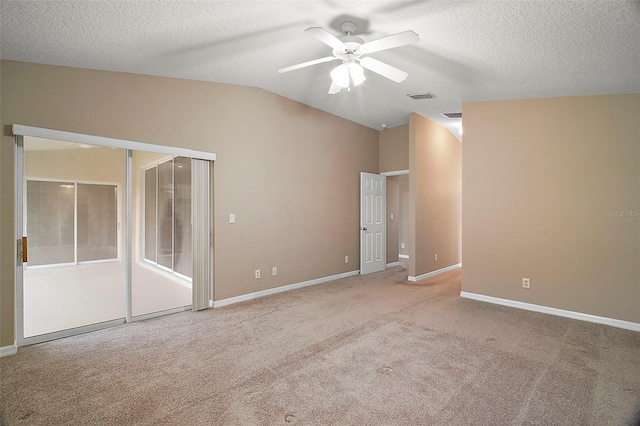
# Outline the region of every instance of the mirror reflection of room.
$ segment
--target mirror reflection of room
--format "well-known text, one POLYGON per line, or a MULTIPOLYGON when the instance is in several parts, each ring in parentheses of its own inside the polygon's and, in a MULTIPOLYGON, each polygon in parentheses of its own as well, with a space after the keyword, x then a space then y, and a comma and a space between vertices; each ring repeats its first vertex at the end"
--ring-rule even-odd
POLYGON ((132 242, 126 241, 126 150, 78 143, 26 137, 24 141, 24 204, 23 209, 24 231, 28 241, 28 260, 24 267, 24 336, 29 337, 122 319, 126 317, 126 275, 125 266, 126 244, 131 244, 131 315, 139 316, 191 306, 192 249, 191 220, 191 158, 132 151, 132 242))

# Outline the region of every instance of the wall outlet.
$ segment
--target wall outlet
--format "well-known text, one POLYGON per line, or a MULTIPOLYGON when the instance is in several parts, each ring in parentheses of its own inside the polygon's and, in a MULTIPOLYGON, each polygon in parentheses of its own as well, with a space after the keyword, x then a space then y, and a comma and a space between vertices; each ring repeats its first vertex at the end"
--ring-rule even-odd
POLYGON ((401 243, 400 246, 403 250, 405 247, 405 243, 401 243))
POLYGON ((256 269, 258 270, 255 270, 255 279, 260 279, 261 275, 260 269, 256 269))
POLYGON ((530 287, 530 279, 528 278, 522 278, 522 287, 526 289, 529 289, 530 287))
POLYGON ((394 220, 394 215, 392 212, 390 215, 390 220, 394 221, 392 220, 394 220))
POLYGON ((435 254, 434 259, 436 262, 438 260, 438 256, 439 255, 435 254))
POLYGON ((344 257, 344 262, 347 263, 349 262, 349 257, 347 256, 344 257))
POLYGON ((272 266, 272 276, 277 276, 278 270, 277 271, 277 267, 274 266, 273 268, 272 266))
POLYGON ((236 222, 236 218, 235 214, 230 214, 229 217, 229 223, 231 224, 235 224, 236 222))

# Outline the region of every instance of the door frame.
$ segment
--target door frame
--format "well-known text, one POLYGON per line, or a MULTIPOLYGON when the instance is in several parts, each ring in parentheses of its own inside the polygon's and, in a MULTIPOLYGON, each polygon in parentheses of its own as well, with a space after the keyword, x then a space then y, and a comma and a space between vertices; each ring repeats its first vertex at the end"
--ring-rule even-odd
MULTIPOLYGON (((14 334, 17 347, 38 343, 102 329, 126 323, 150 318, 174 311, 166 311, 139 316, 132 318, 131 313, 131 263, 132 250, 131 246, 132 232, 132 151, 140 151, 193 158, 210 161, 216 161, 216 154, 214 153, 183 148, 152 144, 92 135, 14 124, 11 129, 15 138, 14 173, 14 240, 16 244, 14 252, 14 334), (22 239, 24 227, 23 217, 24 187, 24 137, 32 137, 122 149, 126 150, 125 209, 125 234, 123 238, 123 252, 126 274, 125 282, 126 290, 125 300, 126 314, 124 318, 31 337, 24 338, 24 294, 23 287, 24 279, 22 257, 22 239)), ((182 307, 174 310, 182 311, 182 307)))

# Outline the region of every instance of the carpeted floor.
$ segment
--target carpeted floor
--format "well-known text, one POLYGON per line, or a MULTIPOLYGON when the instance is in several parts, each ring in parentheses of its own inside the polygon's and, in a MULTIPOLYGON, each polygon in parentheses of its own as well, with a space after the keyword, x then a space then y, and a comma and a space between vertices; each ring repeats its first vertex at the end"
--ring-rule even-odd
POLYGON ((477 302, 459 298, 461 270, 452 271, 418 283, 405 283, 406 271, 397 267, 364 277, 353 277, 223 308, 195 313, 182 313, 20 349, 17 355, 0 360, 2 383, 1 424, 73 425, 288 425, 462 425, 630 425, 636 409, 640 408, 640 333, 477 302))

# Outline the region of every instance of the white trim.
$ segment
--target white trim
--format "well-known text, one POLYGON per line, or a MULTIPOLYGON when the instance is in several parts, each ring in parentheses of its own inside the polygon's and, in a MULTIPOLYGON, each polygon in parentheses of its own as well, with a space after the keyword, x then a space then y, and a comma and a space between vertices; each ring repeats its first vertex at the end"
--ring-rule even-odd
MULTIPOLYGON (((14 241, 21 241, 22 237, 26 235, 25 220, 23 208, 24 204, 23 200, 26 199, 26 190, 24 178, 24 137, 19 135, 14 137, 15 141, 14 162, 15 160, 14 181, 14 186, 15 190, 14 199, 14 241)), ((16 346, 22 346, 24 339, 24 291, 23 287, 24 275, 24 264, 18 256, 16 245, 13 250, 14 280, 14 341, 16 346)))
POLYGON ((174 270, 172 274, 177 277, 189 283, 192 283, 192 278, 178 272, 177 272, 174 270))
MULTIPOLYGON (((74 248, 73 246, 74 258, 74 263, 77 264, 78 262, 78 188, 78 183, 74 181, 74 199, 73 203, 74 215, 73 225, 74 227, 73 232, 74 248)), ((117 223, 116 225, 116 236, 117 234, 117 223)), ((27 260, 27 267, 28 265, 28 258, 27 260)), ((117 211, 117 205, 116 207, 116 213, 117 211)), ((27 227, 29 226, 27 221, 27 227)), ((60 234, 60 229, 58 231, 60 234)), ((28 211, 27 216, 28 218, 28 211)))
POLYGON ((133 249, 132 245, 136 243, 133 239, 133 196, 133 165, 132 150, 127 150, 125 154, 125 182, 124 207, 125 213, 124 221, 125 225, 124 236, 124 245, 123 249, 124 255, 125 300, 125 322, 130 322, 132 318, 132 301, 133 295, 132 284, 133 280, 132 276, 133 264, 132 254, 133 249))
POLYGON ((459 263, 434 271, 430 272, 414 277, 415 276, 410 276, 408 277, 408 281, 413 282, 419 281, 424 279, 430 277, 446 272, 456 269, 461 267, 462 265, 463 264, 459 263))
POLYGON ((409 259, 409 255, 403 254, 399 254, 398 257, 402 259, 409 259))
POLYGON ((386 176, 392 176, 407 175, 409 174, 409 170, 407 169, 408 170, 404 170, 392 171, 384 172, 380 173, 381 175, 386 176))
POLYGON ((118 139, 98 136, 82 134, 64 131, 15 124, 11 127, 14 135, 26 136, 65 141, 94 145, 112 147, 131 150, 149 152, 195 158, 214 161, 216 160, 216 154, 207 152, 181 148, 118 139))
POLYGON ((387 263, 386 267, 388 268, 392 267, 399 266, 399 261, 397 261, 395 262, 387 263))
POLYGON ((15 342, 13 345, 0 347, 0 358, 17 354, 17 345, 15 342))
POLYGON ((98 323, 66 329, 49 333, 32 336, 28 337, 24 337, 19 346, 23 346, 41 343, 82 334, 101 330, 124 324, 126 323, 124 318, 120 319, 116 319, 98 323))
POLYGON ((460 297, 474 300, 484 302, 506 306, 514 308, 547 314, 563 317, 600 324, 608 325, 613 327, 625 329, 633 331, 640 332, 640 323, 637 323, 621 320, 577 312, 560 309, 546 306, 533 304, 479 294, 461 291, 460 297))
POLYGON ((215 301, 213 303, 213 307, 216 308, 251 300, 279 293, 293 290, 305 287, 324 283, 348 277, 357 275, 361 272, 358 270, 334 275, 297 283, 260 291, 224 299, 215 301))

